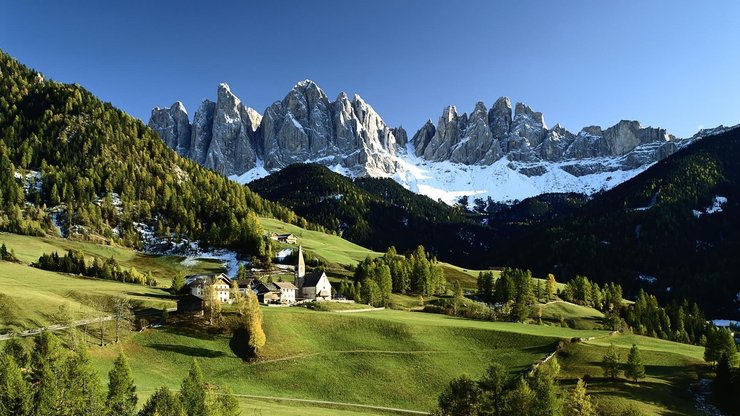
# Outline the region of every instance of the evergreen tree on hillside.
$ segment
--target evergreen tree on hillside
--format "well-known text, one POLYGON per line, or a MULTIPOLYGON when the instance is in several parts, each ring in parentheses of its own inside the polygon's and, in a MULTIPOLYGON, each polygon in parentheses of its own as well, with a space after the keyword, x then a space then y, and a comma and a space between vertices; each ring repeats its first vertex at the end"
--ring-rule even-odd
POLYGON ((147 401, 138 414, 138 416, 186 416, 187 414, 179 400, 178 395, 173 393, 166 387, 159 387, 147 401))
POLYGON ((502 364, 495 362, 488 367, 484 375, 478 383, 482 392, 482 404, 485 411, 493 416, 503 416, 505 409, 505 395, 508 384, 508 371, 502 364))
POLYGON ((0 416, 5 416, 26 415, 30 414, 31 404, 31 387, 23 375, 21 368, 16 362, 12 355, 4 352, 0 354, 0 416))
POLYGON ((586 384, 582 379, 578 379, 576 386, 567 397, 564 404, 564 416, 597 416, 596 408, 587 392, 586 384))
POLYGON ((206 405, 206 393, 204 388, 205 384, 200 367, 197 361, 193 360, 192 364, 187 376, 183 379, 179 394, 179 398, 182 405, 187 412, 189 416, 208 416, 206 405))
POLYGON ((102 414, 105 406, 102 386, 97 372, 90 361, 89 355, 84 345, 79 347, 74 355, 67 360, 65 375, 69 388, 66 394, 68 398, 70 413, 76 415, 95 415, 102 414))
POLYGON ((64 392, 63 375, 64 353, 59 339, 48 331, 44 331, 35 339, 31 362, 33 393, 34 411, 35 415, 59 414, 65 412, 63 396, 64 392))
POLYGON ((627 361, 625 367, 625 376, 637 382, 641 379, 645 377, 645 370, 639 350, 637 346, 633 344, 627 357, 627 361))
POLYGON ((438 399, 438 410, 437 415, 442 416, 477 415, 480 413, 481 403, 481 393, 475 381, 464 375, 452 381, 438 399))
POLYGON ((109 371, 109 377, 108 392, 106 406, 106 414, 109 416, 130 416, 134 415, 138 398, 136 394, 136 388, 127 359, 121 351, 114 362, 113 368, 109 371))
POLYGON ((562 414, 562 403, 560 399, 560 389, 556 382, 556 378, 560 370, 560 366, 556 358, 552 358, 538 367, 533 376, 530 382, 534 395, 531 414, 533 416, 558 416, 562 414))
POLYGON ((722 355, 722 354, 726 354, 730 362, 733 363, 737 355, 737 348, 732 334, 728 329, 713 327, 707 332, 707 340, 705 348, 704 357, 705 361, 712 363, 717 363, 722 355))
POLYGON ((550 301, 554 300, 557 292, 557 282, 554 275, 551 273, 547 275, 545 293, 546 291, 546 301, 550 301))
POLYGON ((620 356, 616 348, 613 344, 610 344, 607 351, 602 360, 602 366, 605 376, 613 380, 617 378, 621 367, 620 356))
POLYGON ((507 397, 507 415, 516 416, 528 416, 532 415, 533 406, 535 398, 535 394, 529 385, 529 384, 524 378, 520 378, 513 390, 510 391, 507 397))

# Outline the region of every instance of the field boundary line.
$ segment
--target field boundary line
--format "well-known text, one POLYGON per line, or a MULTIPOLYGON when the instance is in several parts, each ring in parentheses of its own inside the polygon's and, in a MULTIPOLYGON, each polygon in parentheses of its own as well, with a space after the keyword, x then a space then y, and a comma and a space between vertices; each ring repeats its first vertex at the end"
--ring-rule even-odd
POLYGON ((44 327, 15 332, 0 334, 0 341, 8 340, 16 336, 21 337, 25 337, 37 335, 44 331, 58 331, 74 327, 98 323, 102 321, 108 321, 113 320, 114 316, 106 316, 102 317, 75 321, 68 325, 62 325, 60 324, 44 327))

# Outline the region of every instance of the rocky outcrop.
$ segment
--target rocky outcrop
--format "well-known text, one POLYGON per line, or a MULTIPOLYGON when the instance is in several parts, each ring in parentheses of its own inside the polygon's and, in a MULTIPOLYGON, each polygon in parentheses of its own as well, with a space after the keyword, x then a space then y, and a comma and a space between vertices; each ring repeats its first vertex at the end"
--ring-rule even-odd
POLYGON ((413 137, 412 140, 413 147, 416 155, 423 155, 427 147, 436 133, 436 128, 430 119, 417 132, 413 137))
POLYGON ((168 108, 155 107, 152 111, 148 126, 158 133, 164 142, 170 147, 174 149, 182 156, 188 156, 190 152, 191 136, 191 127, 189 121, 188 115, 182 103, 178 101, 168 108))

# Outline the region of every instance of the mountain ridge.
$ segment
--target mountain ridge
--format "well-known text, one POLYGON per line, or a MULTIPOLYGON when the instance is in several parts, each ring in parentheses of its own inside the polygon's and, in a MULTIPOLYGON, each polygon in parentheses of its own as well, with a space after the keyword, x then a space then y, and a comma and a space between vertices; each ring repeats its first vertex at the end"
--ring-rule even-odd
POLYGON ((490 197, 498 201, 513 200, 550 192, 580 192, 593 193, 613 187, 699 138, 677 138, 660 128, 644 127, 637 121, 623 120, 611 127, 587 126, 575 135, 558 124, 548 129, 543 115, 521 102, 512 107, 510 98, 501 97, 489 108, 482 102, 478 102, 471 113, 458 113, 456 106, 446 106, 436 125, 430 119, 409 139, 404 128, 388 126, 376 111, 356 93, 351 100, 344 91, 332 102, 314 81, 305 80, 297 83, 283 99, 270 105, 262 115, 242 103, 225 84, 219 84, 216 103, 206 99, 196 112, 189 130, 184 124, 188 113, 179 101, 167 108, 154 107, 149 125, 170 145, 186 156, 241 183, 246 183, 294 163, 319 163, 347 176, 391 177, 409 190, 451 203, 461 195, 490 197), (496 179, 486 184, 456 183, 454 177, 465 176, 466 170, 478 170, 481 175, 496 179), (506 176, 515 176, 525 191, 497 192, 497 188, 507 187, 506 176), (450 171, 452 178, 442 176, 440 172, 450 171))

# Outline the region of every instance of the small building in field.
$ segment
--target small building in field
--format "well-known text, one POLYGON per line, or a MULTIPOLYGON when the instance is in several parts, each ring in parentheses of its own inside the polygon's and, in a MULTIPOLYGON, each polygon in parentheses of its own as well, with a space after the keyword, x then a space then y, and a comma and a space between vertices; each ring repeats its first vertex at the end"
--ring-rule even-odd
POLYGON ((230 303, 232 302, 230 293, 231 281, 225 274, 222 273, 218 274, 208 274, 187 276, 185 280, 185 284, 190 294, 202 299, 206 296, 206 288, 210 285, 212 285, 219 299, 223 303, 230 303))
POLYGON ((298 289, 297 294, 298 299, 311 300, 332 300, 332 288, 329 280, 324 271, 317 271, 306 273, 305 267, 305 263, 301 246, 299 246, 298 253, 298 263, 296 268, 295 281, 295 285, 298 289))
POLYGON ((296 302, 296 297, 298 288, 292 283, 288 282, 276 282, 272 284, 278 288, 279 292, 279 297, 280 303, 287 304, 292 304, 296 302))
POLYGON ((296 302, 296 295, 297 289, 291 282, 257 282, 256 287, 258 300, 262 303, 269 303, 292 304, 296 302))
POLYGON ((273 240, 289 244, 296 244, 298 240, 296 236, 295 235, 291 233, 287 234, 282 234, 274 233, 274 232, 270 234, 270 238, 273 240))
POLYGON ((204 303, 203 299, 193 295, 188 294, 184 296, 177 300, 177 313, 199 314, 203 314, 204 307, 204 303))

